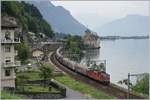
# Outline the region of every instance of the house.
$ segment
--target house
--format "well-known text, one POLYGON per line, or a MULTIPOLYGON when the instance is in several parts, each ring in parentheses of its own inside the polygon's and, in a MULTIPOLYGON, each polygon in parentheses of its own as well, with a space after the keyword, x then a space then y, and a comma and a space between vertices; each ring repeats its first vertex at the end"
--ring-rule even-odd
POLYGON ((100 40, 98 36, 94 34, 88 29, 85 31, 85 34, 83 38, 84 43, 83 43, 85 47, 86 48, 90 48, 95 49, 96 48, 100 48, 100 40))
POLYGON ((17 61, 16 58, 17 54, 17 50, 15 50, 15 45, 19 43, 20 43, 20 39, 19 37, 21 32, 21 28, 18 27, 20 26, 18 26, 15 18, 6 16, 2 16, 1 21, 1 64, 0 62, 1 68, 1 89, 3 89, 7 87, 11 88, 15 88, 15 77, 16 79, 15 68, 19 66, 20 66, 20 61, 17 61))
POLYGON ((37 49, 33 49, 32 52, 32 57, 40 60, 44 57, 44 53, 43 50, 36 48, 37 49))

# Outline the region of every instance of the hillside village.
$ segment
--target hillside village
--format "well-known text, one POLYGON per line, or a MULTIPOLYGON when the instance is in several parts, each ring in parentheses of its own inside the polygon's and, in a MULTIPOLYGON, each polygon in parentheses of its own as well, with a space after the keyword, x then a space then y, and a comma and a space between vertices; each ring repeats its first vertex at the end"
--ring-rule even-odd
MULTIPOLYGON (((22 32, 21 26, 19 26, 15 18, 13 17, 7 16, 3 16, 2 19, 2 49, 1 49, 3 53, 2 53, 3 58, 2 63, 2 80, 1 78, 2 85, 2 89, 7 90, 14 90, 16 87, 16 78, 17 78, 16 74, 16 70, 21 71, 27 70, 28 67, 26 67, 20 63, 22 62, 18 61, 17 60, 18 52, 16 46, 17 44, 21 43, 20 38, 22 32), (24 66, 24 67, 25 68, 21 67, 24 66)), ((34 36, 32 32, 31 40, 32 38, 32 43, 35 43, 31 45, 30 45, 32 53, 31 56, 33 59, 41 61, 48 61, 48 52, 56 50, 61 44, 61 43, 53 41, 49 42, 45 42, 41 40, 38 44, 36 44, 37 40, 35 34, 34 36), (58 47, 57 45, 58 43, 58 47), (54 48, 55 46, 55 49, 54 48)), ((92 33, 87 33, 87 30, 85 33, 84 42, 86 46, 93 48, 99 48, 99 46, 97 47, 98 42, 92 33), (90 42, 86 42, 90 40, 88 39, 94 39, 89 41, 93 41, 89 43, 90 42)), ((36 68, 31 68, 31 70, 39 70, 36 68)), ((59 70, 54 71, 57 73, 58 71, 59 70)), ((46 35, 42 36, 45 37, 45 36, 46 35)))
MULTIPOLYGON (((2 21, 1 27, 2 29, 2 43, 1 41, 2 49, 2 58, 3 56, 2 65, 2 70, 1 77, 2 75, 1 81, 2 87, 1 85, 2 90, 7 90, 16 91, 16 90, 18 87, 16 80, 18 80, 18 74, 20 71, 24 71, 23 72, 30 69, 31 70, 38 70, 38 68, 32 67, 27 67, 30 66, 32 64, 35 66, 39 66, 38 64, 34 64, 30 61, 28 61, 20 59, 20 57, 22 53, 21 48, 18 49, 18 45, 22 44, 23 43, 28 43, 25 45, 27 45, 29 49, 23 53, 27 53, 28 52, 30 54, 25 54, 27 60, 29 59, 33 59, 34 62, 38 61, 42 61, 46 62, 49 61, 48 54, 50 51, 54 51, 55 50, 60 46, 61 46, 64 40, 60 39, 62 38, 56 40, 51 38, 47 38, 49 37, 42 33, 39 33, 39 34, 32 32, 28 32, 24 30, 24 26, 22 26, 19 20, 15 18, 7 12, 9 14, 3 14, 1 19, 2 21), (62 41, 62 43, 60 42, 56 42, 58 41, 62 41)), ((97 37, 90 32, 88 33, 89 30, 85 31, 85 36, 83 40, 85 45, 92 48, 99 48, 98 44, 99 42, 98 37, 97 37), (89 39, 92 42, 88 43, 89 39)), ((58 74, 62 72, 58 69, 55 69, 54 73, 58 74)))

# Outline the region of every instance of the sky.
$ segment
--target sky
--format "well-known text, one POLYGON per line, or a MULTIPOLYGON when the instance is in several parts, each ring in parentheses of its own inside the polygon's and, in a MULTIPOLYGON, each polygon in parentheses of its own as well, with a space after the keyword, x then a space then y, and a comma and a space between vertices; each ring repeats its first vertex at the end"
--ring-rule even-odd
POLYGON ((98 25, 100 26, 115 19, 121 18, 126 16, 128 15, 135 14, 149 16, 150 1, 52 1, 52 3, 56 6, 62 6, 71 12, 72 15, 80 22, 86 26, 91 28, 95 28, 99 27, 97 26, 98 22, 101 22, 101 25, 98 25))

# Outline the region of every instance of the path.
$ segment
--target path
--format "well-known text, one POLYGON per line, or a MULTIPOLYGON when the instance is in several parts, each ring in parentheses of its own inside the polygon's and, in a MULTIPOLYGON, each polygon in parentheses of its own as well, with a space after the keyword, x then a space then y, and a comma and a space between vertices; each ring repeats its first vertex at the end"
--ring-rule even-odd
MULTIPOLYGON (((60 84, 66 88, 66 98, 64 99, 93 99, 89 96, 87 96, 79 92, 72 89, 71 89, 65 85, 60 83, 57 81, 56 82, 60 84)), ((53 64, 52 63, 49 58, 49 62, 54 66, 55 66, 55 67, 57 70, 61 70, 58 68, 53 64)), ((52 53, 50 53, 49 56, 50 57, 52 53)))

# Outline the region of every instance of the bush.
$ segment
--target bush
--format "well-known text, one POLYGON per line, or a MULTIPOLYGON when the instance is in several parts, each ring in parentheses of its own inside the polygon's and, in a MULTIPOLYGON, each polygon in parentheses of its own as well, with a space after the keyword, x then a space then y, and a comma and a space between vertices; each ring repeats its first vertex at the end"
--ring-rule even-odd
POLYGON ((132 87, 133 90, 137 92, 149 95, 149 74, 148 74, 144 76, 136 85, 132 87))
POLYGON ((24 31, 31 31, 37 33, 43 33, 47 36, 49 37, 53 37, 54 35, 54 33, 51 27, 43 18, 40 12, 34 5, 27 3, 23 1, 22 2, 14 1, 2 1, 1 4, 2 8, 1 11, 4 16, 4 14, 15 17, 20 23, 22 26, 24 31))
POLYGON ((50 65, 44 63, 40 63, 40 69, 39 67, 40 71, 39 74, 41 78, 43 78, 45 81, 44 85, 45 84, 46 86, 46 80, 51 79, 53 76, 53 70, 51 66, 50 68, 50 65))
POLYGON ((12 99, 16 100, 17 99, 21 99, 21 97, 17 96, 18 95, 10 94, 10 93, 5 91, 1 91, 1 99, 12 99))
POLYGON ((68 36, 67 38, 66 36, 65 43, 65 49, 69 52, 67 53, 71 54, 71 58, 75 60, 78 60, 80 58, 81 60, 82 52, 83 47, 82 49, 83 45, 82 38, 79 36, 68 36))

